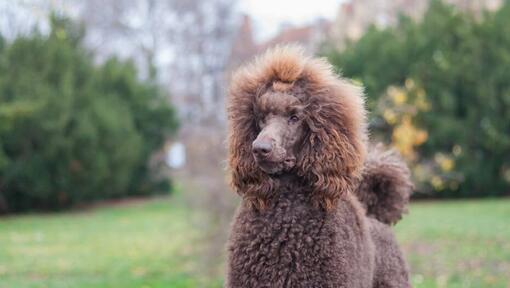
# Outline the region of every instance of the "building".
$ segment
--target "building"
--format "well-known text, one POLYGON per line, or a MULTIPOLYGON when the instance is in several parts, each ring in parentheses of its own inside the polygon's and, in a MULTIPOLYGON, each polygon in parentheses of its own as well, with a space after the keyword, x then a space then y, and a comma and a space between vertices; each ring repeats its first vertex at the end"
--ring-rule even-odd
MULTIPOLYGON (((406 15, 414 19, 419 19, 425 12, 430 2, 425 0, 351 0, 340 5, 338 12, 331 31, 331 38, 338 49, 344 49, 347 42, 358 40, 371 25, 375 25, 376 27, 383 28, 397 24, 399 15, 406 15)), ((479 14, 485 10, 496 10, 503 4, 503 0, 443 0, 465 11, 469 11, 475 14, 479 14)))

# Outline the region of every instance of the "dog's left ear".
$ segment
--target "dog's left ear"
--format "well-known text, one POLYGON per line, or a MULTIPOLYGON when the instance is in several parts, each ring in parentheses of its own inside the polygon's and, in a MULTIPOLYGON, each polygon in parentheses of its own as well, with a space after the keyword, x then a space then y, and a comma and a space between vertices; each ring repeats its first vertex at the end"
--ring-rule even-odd
POLYGON ((333 76, 325 80, 321 78, 311 78, 308 92, 310 103, 306 110, 308 129, 298 160, 298 172, 311 187, 313 200, 316 205, 328 210, 332 209, 340 197, 349 191, 353 191, 355 184, 360 176, 366 152, 366 135, 365 112, 362 92, 360 88, 333 76))
POLYGON ((256 163, 251 151, 251 146, 258 134, 258 130, 255 115, 255 100, 257 95, 262 91, 260 87, 264 87, 263 83, 267 82, 266 79, 258 79, 249 72, 256 69, 250 66, 249 69, 242 70, 235 75, 230 88, 228 106, 227 108, 229 120, 229 133, 228 142, 229 150, 228 162, 231 172, 231 185, 238 194, 242 196, 246 204, 256 209, 261 210, 267 207, 271 198, 275 191, 277 183, 259 168, 256 163))

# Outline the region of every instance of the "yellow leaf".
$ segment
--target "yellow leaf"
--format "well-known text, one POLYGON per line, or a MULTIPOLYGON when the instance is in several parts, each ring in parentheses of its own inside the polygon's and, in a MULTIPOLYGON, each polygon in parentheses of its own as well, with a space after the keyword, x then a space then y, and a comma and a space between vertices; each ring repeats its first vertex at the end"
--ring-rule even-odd
POLYGON ((406 89, 410 90, 414 89, 415 85, 415 84, 414 80, 413 80, 409 78, 405 80, 405 85, 406 89))
POLYGON ((393 125, 397 122, 397 117, 395 113, 391 110, 385 110, 383 114, 383 118, 385 119, 388 124, 393 125))
POLYGON ((439 191, 444 189, 444 183, 442 179, 438 176, 433 176, 430 182, 435 190, 439 191))
POLYGON ((392 99, 395 105, 400 106, 406 103, 407 99, 407 96, 405 92, 399 89, 394 93, 392 95, 392 99))
POLYGON ((452 159, 448 158, 444 158, 441 162, 440 165, 441 169, 445 172, 447 172, 451 171, 454 167, 454 161, 452 159))

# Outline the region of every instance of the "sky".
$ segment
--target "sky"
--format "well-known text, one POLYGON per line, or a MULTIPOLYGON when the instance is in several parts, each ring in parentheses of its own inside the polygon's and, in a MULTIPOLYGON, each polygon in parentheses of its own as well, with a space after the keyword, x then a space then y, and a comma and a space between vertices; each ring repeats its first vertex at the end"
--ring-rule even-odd
POLYGON ((339 6, 345 0, 240 0, 240 7, 242 12, 251 16, 253 21, 254 29, 257 32, 255 36, 259 41, 267 39, 276 34, 281 24, 286 23, 297 25, 303 25, 311 22, 315 19, 320 17, 333 20, 337 13, 339 6))

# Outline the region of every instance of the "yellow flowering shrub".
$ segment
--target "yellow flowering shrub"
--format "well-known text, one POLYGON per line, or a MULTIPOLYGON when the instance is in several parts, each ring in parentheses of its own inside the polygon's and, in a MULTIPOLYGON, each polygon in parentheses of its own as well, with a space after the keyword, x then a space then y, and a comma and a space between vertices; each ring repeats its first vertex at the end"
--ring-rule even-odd
POLYGON ((406 79, 405 85, 401 87, 393 86, 388 87, 385 94, 379 100, 377 108, 380 115, 391 129, 391 145, 397 149, 410 165, 415 179, 418 183, 424 184, 436 191, 440 191, 447 188, 456 190, 459 184, 459 179, 455 175, 455 160, 462 152, 462 147, 456 144, 450 153, 436 153, 433 159, 424 159, 418 154, 419 147, 426 143, 429 133, 424 129, 419 127, 417 123, 416 124, 419 113, 430 111, 431 105, 427 98, 427 94, 425 90, 412 79, 406 79))

